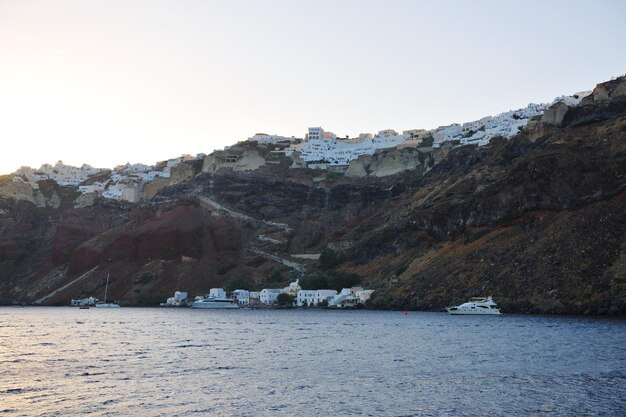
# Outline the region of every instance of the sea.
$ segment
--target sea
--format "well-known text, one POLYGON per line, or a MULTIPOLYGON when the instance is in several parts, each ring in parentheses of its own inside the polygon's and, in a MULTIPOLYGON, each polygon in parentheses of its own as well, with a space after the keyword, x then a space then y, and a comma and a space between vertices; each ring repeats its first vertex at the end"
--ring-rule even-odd
POLYGON ((626 320, 617 318, 512 315, 492 316, 451 316, 444 313, 316 310, 212 310, 133 308, 83 310, 69 307, 1 307, 0 312, 0 416, 460 416, 626 416, 626 320))

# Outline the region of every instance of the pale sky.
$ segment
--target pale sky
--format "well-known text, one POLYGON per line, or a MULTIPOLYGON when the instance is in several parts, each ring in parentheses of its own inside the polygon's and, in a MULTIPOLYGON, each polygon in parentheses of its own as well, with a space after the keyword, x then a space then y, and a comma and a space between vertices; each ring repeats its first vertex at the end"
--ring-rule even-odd
POLYGON ((207 153, 247 138, 257 132, 303 137, 309 126, 321 126, 342 136, 391 128, 399 131, 469 121, 583 90, 626 71, 626 1, 426 1, 260 0, 256 1, 60 0, 50 1, 0 0, 0 174, 10 173, 23 165, 35 167, 62 159, 66 164, 109 168, 125 162, 151 163, 185 154, 207 153))

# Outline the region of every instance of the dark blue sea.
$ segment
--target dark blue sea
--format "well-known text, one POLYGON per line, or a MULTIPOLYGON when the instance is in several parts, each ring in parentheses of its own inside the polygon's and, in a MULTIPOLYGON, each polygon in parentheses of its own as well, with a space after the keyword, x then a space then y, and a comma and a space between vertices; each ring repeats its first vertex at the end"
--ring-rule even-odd
POLYGON ((236 310, 143 309, 5 308, 0 308, 0 416, 437 416, 626 416, 626 322, 622 319, 504 315, 500 317, 466 317, 436 313, 306 310, 236 310))

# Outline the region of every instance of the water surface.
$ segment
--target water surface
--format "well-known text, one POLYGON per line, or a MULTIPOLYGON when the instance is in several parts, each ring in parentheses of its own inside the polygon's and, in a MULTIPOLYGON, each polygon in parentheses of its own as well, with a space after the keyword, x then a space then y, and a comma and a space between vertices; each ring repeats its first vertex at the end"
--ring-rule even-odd
POLYGON ((13 308, 0 308, 0 416, 182 416, 209 415, 232 416, 523 416, 626 416, 626 321, 618 319, 531 316, 471 317, 434 313, 304 310, 239 310, 141 309, 13 308))

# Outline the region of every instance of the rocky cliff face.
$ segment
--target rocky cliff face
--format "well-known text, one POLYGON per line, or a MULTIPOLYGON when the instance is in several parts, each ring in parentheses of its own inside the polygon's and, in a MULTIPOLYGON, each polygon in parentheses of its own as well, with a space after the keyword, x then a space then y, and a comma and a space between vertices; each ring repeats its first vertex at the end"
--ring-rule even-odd
POLYGON ((624 78, 600 85, 576 107, 558 104, 528 125, 524 133, 510 140, 492 140, 488 146, 455 146, 449 143, 435 153, 408 149, 382 152, 353 161, 345 175, 291 167, 279 161, 255 171, 238 171, 234 166, 242 159, 258 165, 261 160, 244 148, 204 161, 204 172, 196 176, 201 167, 186 166, 173 173, 175 180, 150 189, 151 200, 138 204, 122 203, 96 198, 86 204, 70 189, 43 183, 37 197, 20 187, 19 180, 0 178, 0 301, 52 304, 83 296, 101 296, 107 272, 111 274, 111 296, 129 304, 152 304, 181 289, 200 295, 211 287, 248 284, 257 288, 283 286, 303 268, 309 273, 317 271, 318 262, 291 257, 295 254, 318 254, 325 246, 336 251, 340 269, 361 274, 364 285, 376 288, 371 306, 383 308, 438 309, 476 295, 493 295, 506 311, 561 313, 626 314, 626 127, 624 78), (217 164, 232 164, 229 169, 216 169, 217 164))

